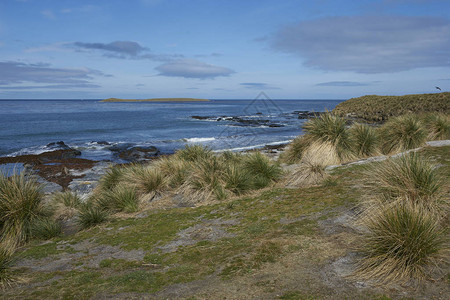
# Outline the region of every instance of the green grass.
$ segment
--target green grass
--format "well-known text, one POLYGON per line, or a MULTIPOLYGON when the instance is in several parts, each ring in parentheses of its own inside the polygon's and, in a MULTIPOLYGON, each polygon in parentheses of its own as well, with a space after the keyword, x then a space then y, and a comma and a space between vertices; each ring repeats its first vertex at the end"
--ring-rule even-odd
POLYGON ((427 140, 443 140, 450 139, 450 117, 443 114, 430 113, 424 117, 425 126, 428 132, 427 140))
POLYGON ((116 186, 113 190, 103 191, 96 199, 96 204, 99 208, 104 209, 110 210, 114 212, 125 212, 129 213, 138 211, 139 207, 139 200, 136 193, 136 189, 132 186, 127 186, 123 184, 116 186))
POLYGON ((379 138, 376 130, 372 127, 366 124, 362 124, 356 123, 350 129, 350 137, 352 150, 357 157, 368 157, 377 155, 379 152, 379 138))
POLYGON ((369 95, 357 98, 353 98, 338 104, 332 112, 338 115, 343 116, 350 115, 354 117, 363 119, 367 121, 385 121, 392 117, 398 116, 412 112, 418 114, 430 112, 434 113, 438 112, 446 114, 450 114, 450 92, 445 92, 443 93, 406 95, 402 96, 389 96, 369 95))
POLYGON ((366 172, 367 184, 370 191, 371 195, 378 195, 378 199, 387 202, 395 201, 398 198, 406 199, 410 202, 428 207, 435 210, 440 204, 440 199, 443 183, 443 177, 440 170, 431 162, 416 153, 410 153, 370 166, 366 172))
POLYGON ((4 249, 0 248, 0 290, 3 288, 11 286, 11 285, 16 279, 12 271, 11 270, 11 266, 13 261, 10 253, 4 249))
POLYGON ((181 158, 173 156, 168 157, 164 157, 156 161, 154 167, 164 176, 165 176, 167 180, 167 184, 169 188, 177 188, 185 183, 190 173, 190 163, 181 158))
POLYGON ((384 205, 371 209, 364 219, 364 223, 368 231, 363 235, 361 251, 363 256, 357 274, 363 278, 374 279, 381 282, 406 281, 412 278, 423 279, 426 275, 426 268, 433 264, 440 250, 444 249, 445 235, 439 225, 439 217, 423 207, 405 202, 398 202, 394 205, 384 205))
POLYGON ((46 240, 59 236, 63 233, 62 232, 61 224, 51 218, 40 218, 33 222, 33 225, 31 231, 34 238, 46 240))
POLYGON ((86 204, 81 208, 77 217, 77 223, 84 229, 92 227, 105 222, 108 220, 108 213, 102 208, 100 208, 92 204, 86 204))
POLYGON ((75 193, 71 191, 65 191, 63 192, 58 192, 54 194, 53 195, 53 200, 54 202, 63 204, 64 206, 68 208, 72 208, 76 209, 80 207, 82 201, 81 200, 79 196, 75 193))
POLYGON ((145 165, 134 165, 124 176, 124 182, 136 187, 137 193, 150 195, 150 199, 162 192, 167 186, 167 182, 166 179, 162 173, 154 167, 145 165))
POLYGON ((208 148, 201 145, 186 145, 184 149, 179 150, 174 154, 178 157, 183 160, 190 162, 195 162, 200 160, 209 159, 212 155, 212 150, 208 148))
POLYGON ((410 114, 397 117, 391 119, 380 128, 380 137, 382 142, 381 147, 383 153, 387 154, 394 153, 416 148, 424 145, 427 137, 427 133, 423 123, 416 115, 410 114))
POLYGON ((32 235, 33 222, 49 213, 42 206, 43 195, 41 186, 34 177, 26 176, 23 171, 20 175, 16 174, 8 178, 4 174, 0 174, 0 244, 8 251, 13 252, 18 246, 22 245, 30 239, 32 235))
POLYGON ((282 169, 276 164, 270 161, 267 156, 259 152, 254 152, 249 154, 243 158, 243 166, 246 171, 254 177, 254 181, 253 185, 258 189, 266 186, 272 182, 278 181, 282 175, 282 169))
POLYGON ((445 173, 420 155, 415 153, 410 153, 372 166, 372 168, 366 171, 366 182, 369 187, 368 192, 369 196, 362 204, 366 206, 360 217, 360 222, 366 229, 362 235, 361 250, 363 257, 360 262, 356 275, 363 278, 376 280, 382 282, 407 281, 411 279, 422 279, 429 275, 427 271, 429 266, 433 265, 445 246, 446 234, 442 228, 446 226, 446 221, 442 217, 448 209, 448 204, 440 198, 445 187, 443 179, 445 173))
POLYGON ((102 176, 99 182, 98 188, 101 190, 111 190, 116 186, 117 186, 122 179, 122 177, 126 169, 125 167, 119 166, 112 166, 107 170, 106 174, 102 176))
MULTIPOLYGON (((267 298, 285 297, 285 299, 314 299, 329 298, 372 299, 380 293, 367 288, 362 291, 349 284, 347 289, 335 288, 324 282, 321 276, 315 277, 348 251, 354 251, 353 244, 358 235, 350 230, 340 231, 342 226, 333 226, 334 218, 355 206, 366 195, 359 183, 365 168, 355 165, 347 165, 333 170, 328 183, 308 188, 287 189, 273 186, 263 190, 210 205, 188 208, 152 209, 135 218, 121 215, 108 221, 106 225, 79 232, 75 235, 57 238, 45 244, 33 242, 20 253, 21 257, 55 260, 62 258, 71 249, 70 245, 87 242, 101 250, 106 244, 125 251, 136 250, 145 251, 143 261, 131 261, 109 257, 100 262, 100 267, 95 269, 83 267, 82 264, 96 255, 94 249, 87 249, 83 256, 74 258, 70 265, 81 267, 77 269, 46 272, 22 271, 29 279, 29 285, 4 291, 3 297, 12 298, 19 293, 24 298, 93 298, 121 296, 158 298, 171 297, 169 293, 183 288, 185 298, 209 298, 226 295, 243 299, 250 293, 256 297, 267 298), (186 245, 180 244, 174 252, 164 252, 164 246, 182 241, 186 238, 186 229, 196 228, 203 225, 189 236, 195 243, 186 245), (201 238, 216 227, 228 233, 227 237, 211 240, 201 238), (336 229, 335 233, 327 233, 323 226, 331 221, 329 228, 336 229), (218 283, 219 295, 215 286, 203 287, 211 283, 218 283), (62 249, 61 244, 69 246, 62 249)), ((450 147, 440 148, 425 148, 422 154, 436 163, 447 165, 439 169, 448 178, 450 171, 447 160, 450 147)), ((242 158, 223 158, 219 159, 239 165, 242 158)))
POLYGON ((224 185, 225 189, 229 190, 236 195, 240 195, 248 191, 252 188, 252 184, 251 175, 247 170, 236 165, 233 164, 224 170, 223 178, 225 186, 224 185))

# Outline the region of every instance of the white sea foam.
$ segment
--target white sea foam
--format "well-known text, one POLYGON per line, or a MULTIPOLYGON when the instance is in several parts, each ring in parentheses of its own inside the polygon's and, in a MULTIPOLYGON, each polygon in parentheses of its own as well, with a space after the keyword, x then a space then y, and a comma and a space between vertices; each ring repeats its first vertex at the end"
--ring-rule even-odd
POLYGON ((216 138, 212 137, 207 137, 203 138, 201 137, 199 138, 185 138, 184 141, 191 143, 198 143, 212 141, 216 140, 216 138))
POLYGON ((254 149, 261 148, 267 146, 280 145, 289 143, 293 140, 285 140, 283 141, 273 142, 269 143, 253 145, 249 146, 232 148, 226 149, 212 151, 218 153, 227 151, 236 152, 254 149))

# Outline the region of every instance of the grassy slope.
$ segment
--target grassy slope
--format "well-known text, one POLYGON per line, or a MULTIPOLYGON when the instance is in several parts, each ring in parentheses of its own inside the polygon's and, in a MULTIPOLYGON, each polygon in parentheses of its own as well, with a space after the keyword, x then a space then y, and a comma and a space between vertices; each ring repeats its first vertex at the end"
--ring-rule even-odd
MULTIPOLYGON (((153 297, 157 298, 218 299, 230 298, 305 299, 390 299, 382 295, 393 297, 441 297, 448 291, 447 282, 441 280, 421 290, 406 289, 356 288, 356 283, 336 275, 341 258, 352 252, 357 236, 356 232, 340 223, 343 215, 356 205, 363 192, 360 181, 362 165, 337 168, 326 186, 301 189, 272 188, 259 193, 214 206, 149 211, 138 218, 124 218, 63 238, 55 238, 49 242, 32 244, 19 254, 24 266, 15 271, 26 279, 27 283, 0 292, 0 297, 9 299, 18 298, 44 299, 50 297, 86 298, 91 297, 108 298, 112 295, 128 298, 153 297), (142 251, 142 255, 135 261, 126 256, 135 251, 142 251), (56 262, 60 262, 59 267, 50 268, 56 262), (115 254, 107 254, 112 249, 119 252, 115 254), (169 253, 163 249, 178 249, 169 253), (92 265, 92 261, 99 261, 98 266, 92 265)), ((450 147, 428 148, 422 153, 443 166, 442 171, 450 180, 450 147)))
POLYGON ((187 98, 160 98, 140 99, 125 99, 113 98, 109 98, 101 101, 102 102, 199 102, 210 101, 207 99, 187 98))
POLYGON ((333 111, 335 113, 342 116, 350 115, 351 116, 364 119, 368 121, 382 121, 387 119, 392 116, 397 116, 411 112, 419 113, 434 112, 441 112, 446 114, 450 114, 450 92, 444 92, 442 93, 409 95, 399 96, 387 96, 369 95, 350 99, 337 105, 333 111))

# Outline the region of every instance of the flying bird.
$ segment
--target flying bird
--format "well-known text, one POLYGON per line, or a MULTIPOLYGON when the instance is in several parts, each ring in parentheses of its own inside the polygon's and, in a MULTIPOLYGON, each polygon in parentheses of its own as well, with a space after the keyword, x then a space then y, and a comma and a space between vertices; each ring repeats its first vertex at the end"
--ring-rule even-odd
POLYGON ((435 87, 436 89, 441 91, 441 88, 437 86, 435 87))

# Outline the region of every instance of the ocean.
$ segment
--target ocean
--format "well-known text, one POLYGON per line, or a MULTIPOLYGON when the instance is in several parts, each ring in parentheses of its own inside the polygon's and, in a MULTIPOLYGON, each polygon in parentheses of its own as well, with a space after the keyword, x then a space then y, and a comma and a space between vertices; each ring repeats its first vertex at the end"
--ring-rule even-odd
POLYGON ((333 109, 341 100, 282 100, 258 99, 256 100, 212 100, 208 102, 103 102, 97 100, 0 100, 0 156, 13 156, 27 154, 37 154, 54 149, 47 144, 62 141, 67 145, 82 152, 82 158, 97 160, 117 160, 109 149, 113 146, 155 146, 163 153, 172 153, 185 145, 199 143, 218 151, 229 150, 236 151, 284 143, 303 133, 301 127, 305 120, 298 118, 298 111, 312 111, 319 112, 333 109))

